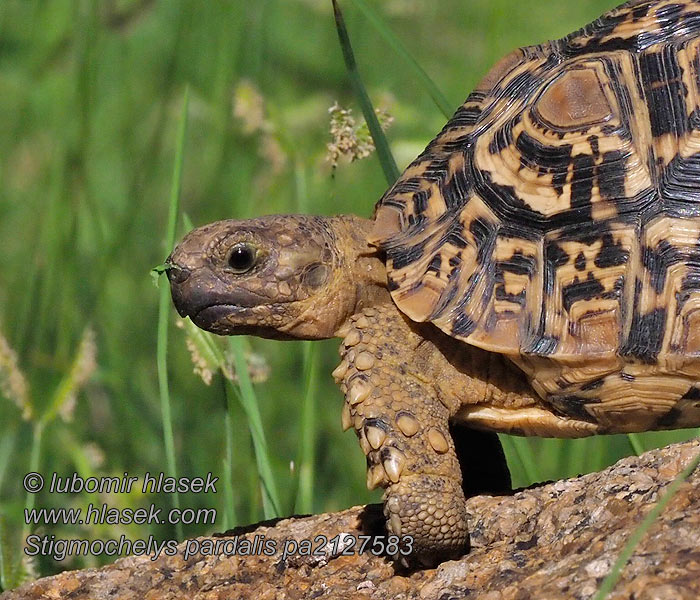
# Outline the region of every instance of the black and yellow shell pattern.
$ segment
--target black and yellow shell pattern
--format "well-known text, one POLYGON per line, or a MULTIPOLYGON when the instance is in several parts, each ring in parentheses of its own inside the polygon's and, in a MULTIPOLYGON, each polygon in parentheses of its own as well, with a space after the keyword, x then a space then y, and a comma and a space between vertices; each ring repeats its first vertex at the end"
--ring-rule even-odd
POLYGON ((693 385, 700 380, 700 0, 632 0, 564 39, 516 50, 497 64, 429 145, 378 203, 371 241, 386 251, 390 290, 397 306, 415 321, 431 321, 451 336, 488 350, 506 354, 528 374, 535 389, 565 414, 606 422, 616 430, 643 405, 646 422, 630 424, 630 429, 676 426, 698 420, 700 392, 693 385))

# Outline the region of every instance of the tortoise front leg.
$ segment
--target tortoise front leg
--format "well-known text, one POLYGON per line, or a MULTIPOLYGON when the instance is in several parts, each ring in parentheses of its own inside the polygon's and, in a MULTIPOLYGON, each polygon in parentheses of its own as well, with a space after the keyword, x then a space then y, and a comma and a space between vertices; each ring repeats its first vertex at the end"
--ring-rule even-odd
POLYGON ((344 429, 354 428, 368 463, 367 484, 370 489, 380 486, 385 488, 384 511, 388 533, 403 537, 410 537, 416 560, 426 564, 460 555, 466 550, 468 539, 467 518, 460 466, 449 430, 449 409, 439 401, 434 385, 420 378, 413 351, 422 341, 407 326, 394 306, 368 309, 353 317, 341 348, 342 363, 334 372, 346 397, 343 412, 344 429))

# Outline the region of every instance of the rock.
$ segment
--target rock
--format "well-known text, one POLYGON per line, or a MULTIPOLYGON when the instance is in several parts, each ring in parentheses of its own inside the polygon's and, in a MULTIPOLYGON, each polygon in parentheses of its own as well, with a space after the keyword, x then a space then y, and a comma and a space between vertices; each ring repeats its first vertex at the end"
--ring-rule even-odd
MULTIPOLYGON (((700 441, 696 440, 626 458, 605 471, 520 491, 511 496, 477 496, 468 501, 472 550, 460 560, 445 562, 435 569, 403 571, 385 558, 370 553, 358 554, 347 545, 367 533, 380 531, 381 506, 356 507, 337 513, 285 519, 234 530, 223 535, 181 543, 175 556, 127 557, 100 569, 66 572, 30 583, 0 596, 1 600, 59 599, 84 600, 172 599, 223 600, 246 598, 278 600, 304 598, 365 598, 378 600, 478 598, 484 600, 585 599, 593 596, 633 530, 662 495, 665 487, 700 451, 700 441), (185 554, 188 546, 206 548, 219 542, 220 550, 232 554, 234 541, 238 544, 235 555, 185 554), (244 555, 245 540, 257 550, 267 549, 269 554, 244 555), (301 545, 293 546, 306 538, 319 553, 311 556, 301 545), (334 543, 318 548, 324 539, 334 543)), ((700 469, 696 469, 651 527, 636 549, 610 599, 679 600, 700 598, 700 469)))

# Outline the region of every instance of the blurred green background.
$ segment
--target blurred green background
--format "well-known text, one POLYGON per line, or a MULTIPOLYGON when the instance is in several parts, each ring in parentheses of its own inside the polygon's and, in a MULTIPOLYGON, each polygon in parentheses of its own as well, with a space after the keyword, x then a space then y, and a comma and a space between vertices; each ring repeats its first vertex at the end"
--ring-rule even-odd
MULTIPOLYGON (((163 244, 177 128, 185 87, 191 86, 181 208, 196 225, 223 218, 241 218, 277 212, 352 213, 368 216, 386 184, 375 155, 331 169, 326 157, 329 135, 329 109, 336 101, 362 121, 348 82, 328 0, 131 0, 73 1, 3 0, 0 4, 0 383, 0 545, 19 554, 25 501, 22 480, 29 467, 41 415, 46 423, 36 460, 42 474, 139 475, 166 470, 156 364, 158 293, 148 272, 171 251, 163 244)), ((266 381, 255 385, 284 516, 297 511, 300 435, 315 449, 311 511, 329 511, 381 498, 365 489, 365 461, 353 434, 340 429, 341 395, 329 375, 337 362, 337 340, 317 343, 318 377, 305 375, 303 343, 250 340, 245 345, 270 367, 266 381), (309 386, 313 388, 315 426, 310 430, 300 422, 300 406, 309 386)), ((566 35, 618 3, 614 0, 468 0, 368 0, 456 108, 493 62, 513 48, 566 35)), ((362 77, 374 102, 394 119, 386 134, 401 169, 420 152, 446 121, 415 76, 349 0, 342 1, 362 77)), ((178 475, 223 475, 225 398, 218 377, 207 387, 195 373, 182 328, 171 327, 168 359, 178 475)), ((598 469, 633 451, 626 435, 575 441, 508 439, 505 444, 517 486, 598 469)), ((245 415, 234 401, 233 493, 237 524, 218 519, 215 526, 184 526, 184 535, 189 537, 259 520, 263 515, 254 456, 245 415)), ((36 507, 85 506, 90 502, 107 502, 112 507, 170 505, 169 497, 40 494, 36 498, 36 507)), ((60 537, 173 537, 170 528, 41 526, 38 531, 60 537)), ((57 564, 46 558, 33 562, 35 575, 95 564, 102 559, 76 557, 57 564)), ((182 496, 184 507, 215 507, 224 515, 224 494, 182 496)), ((689 432, 640 435, 635 443, 646 449, 690 436, 689 432)), ((179 318, 170 310, 171 326, 179 318)))

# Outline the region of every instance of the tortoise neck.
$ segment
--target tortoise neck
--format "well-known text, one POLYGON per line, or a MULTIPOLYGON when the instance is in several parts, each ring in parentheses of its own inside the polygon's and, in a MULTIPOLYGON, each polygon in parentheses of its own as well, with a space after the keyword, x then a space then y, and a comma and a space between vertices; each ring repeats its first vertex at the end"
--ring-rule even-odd
POLYGON ((354 286, 352 306, 347 318, 336 332, 337 336, 342 337, 345 326, 350 317, 368 307, 392 303, 387 287, 387 278, 383 255, 378 249, 368 243, 367 237, 373 226, 373 221, 352 215, 341 215, 330 219, 331 226, 338 239, 338 247, 344 249, 342 268, 346 271, 344 279, 348 284, 354 286))

